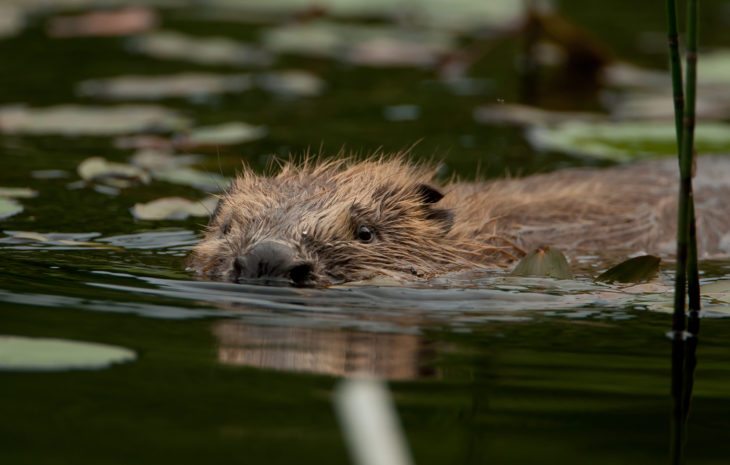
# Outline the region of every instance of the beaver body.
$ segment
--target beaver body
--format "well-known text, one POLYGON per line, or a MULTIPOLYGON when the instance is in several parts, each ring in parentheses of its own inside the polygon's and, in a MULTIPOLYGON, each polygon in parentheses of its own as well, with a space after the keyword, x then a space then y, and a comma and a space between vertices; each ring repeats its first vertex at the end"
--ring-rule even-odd
MULTIPOLYGON (((399 278, 426 277, 466 268, 507 266, 533 248, 546 245, 560 248, 570 255, 593 254, 620 256, 643 252, 670 256, 675 246, 677 183, 676 160, 653 161, 606 169, 570 169, 523 178, 476 182, 454 182, 441 186, 433 185, 434 170, 396 157, 358 162, 347 160, 283 165, 277 175, 262 176, 245 169, 221 199, 202 241, 194 248, 189 265, 198 274, 209 279, 235 282, 248 278, 279 278, 298 285, 325 285, 386 275, 399 278)), ((695 181, 695 194, 700 256, 705 257, 730 254, 730 158, 704 157, 699 160, 695 181)))

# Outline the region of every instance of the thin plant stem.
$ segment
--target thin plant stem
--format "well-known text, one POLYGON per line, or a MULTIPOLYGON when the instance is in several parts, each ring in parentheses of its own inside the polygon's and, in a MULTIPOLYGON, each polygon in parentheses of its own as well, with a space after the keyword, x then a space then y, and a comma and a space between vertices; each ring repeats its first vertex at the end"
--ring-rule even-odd
MULTIPOLYGON (((691 176, 694 154, 694 140, 698 48, 698 18, 699 0, 688 0, 687 9, 687 53, 686 88, 685 92, 686 100, 683 122, 682 149, 682 168, 685 172, 682 177, 689 177, 688 193, 687 232, 690 237, 694 231, 696 237, 696 226, 693 220, 694 204, 691 181, 691 176)), ((700 295, 696 243, 690 241, 687 246, 689 260, 688 265, 689 285, 689 318, 688 329, 689 337, 686 348, 684 367, 685 385, 683 391, 683 400, 684 418, 688 417, 694 378, 694 371, 696 364, 696 350, 699 327, 700 295)))
POLYGON ((667 0, 666 5, 668 29, 668 41, 670 57, 670 63, 673 89, 674 105, 675 124, 678 154, 681 153, 683 127, 684 107, 684 93, 683 86, 682 69, 679 50, 679 42, 678 25, 676 10, 676 0, 667 0))
MULTIPOLYGON (((697 66, 697 34, 697 20, 698 0, 688 0, 687 40, 686 100, 682 120, 682 128, 680 160, 680 199, 678 225, 678 253, 681 252, 685 261, 691 253, 696 262, 696 243, 693 251, 689 250, 689 234, 693 228, 690 222, 690 215, 694 209, 692 186, 692 173, 694 153, 695 106, 696 96, 697 66)), ((697 266, 685 263, 685 273, 687 270, 686 266, 697 266)), ((684 301, 680 307, 684 310, 684 301)), ((681 264, 678 263, 678 271, 681 264)))
MULTIPOLYGON (((679 50, 679 37, 677 25, 676 0, 667 0, 668 42, 669 46, 673 91, 676 136, 677 140, 678 158, 681 167, 684 125, 684 113, 685 99, 683 85, 682 68, 679 50)), ((687 274, 688 283, 689 305, 690 310, 700 311, 700 299, 699 276, 697 261, 697 247, 694 205, 691 201, 689 217, 690 230, 688 235, 687 274)))
POLYGON ((667 29, 675 115, 675 126, 681 183, 679 201, 677 240, 677 265, 675 279, 675 292, 674 309, 672 321, 671 388, 673 402, 670 449, 670 457, 672 465, 679 465, 683 462, 684 452, 684 437, 686 418, 684 414, 685 384, 684 376, 685 354, 684 334, 686 322, 685 316, 687 243, 689 230, 684 228, 687 220, 682 217, 683 207, 686 211, 686 186, 684 182, 687 174, 682 160, 684 123, 684 96, 681 61, 679 51, 679 41, 676 0, 666 0, 667 29))

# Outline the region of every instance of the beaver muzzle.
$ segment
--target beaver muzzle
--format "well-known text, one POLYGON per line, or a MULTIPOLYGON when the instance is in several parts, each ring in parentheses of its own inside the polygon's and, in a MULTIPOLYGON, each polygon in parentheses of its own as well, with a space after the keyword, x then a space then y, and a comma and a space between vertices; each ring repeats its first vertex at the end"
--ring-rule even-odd
POLYGON ((241 279, 272 279, 282 278, 290 281, 295 285, 307 285, 313 279, 313 267, 311 263, 296 260, 296 255, 293 249, 284 243, 270 240, 258 243, 245 254, 236 258, 233 264, 234 275, 233 280, 237 282, 241 279))

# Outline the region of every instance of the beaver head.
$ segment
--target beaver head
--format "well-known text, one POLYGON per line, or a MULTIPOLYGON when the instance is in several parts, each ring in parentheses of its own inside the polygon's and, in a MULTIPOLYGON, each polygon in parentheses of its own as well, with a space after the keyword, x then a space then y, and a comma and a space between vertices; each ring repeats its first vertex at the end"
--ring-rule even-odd
POLYGON ((338 161, 291 163, 284 164, 276 176, 261 176, 246 168, 235 180, 228 191, 222 195, 202 240, 194 249, 189 262, 191 268, 204 278, 234 282, 250 278, 277 278, 295 285, 322 285, 366 279, 378 275, 399 277, 426 276, 466 265, 461 241, 449 235, 453 224, 453 212, 438 205, 444 194, 429 184, 435 171, 397 158, 372 160, 362 162, 338 161))

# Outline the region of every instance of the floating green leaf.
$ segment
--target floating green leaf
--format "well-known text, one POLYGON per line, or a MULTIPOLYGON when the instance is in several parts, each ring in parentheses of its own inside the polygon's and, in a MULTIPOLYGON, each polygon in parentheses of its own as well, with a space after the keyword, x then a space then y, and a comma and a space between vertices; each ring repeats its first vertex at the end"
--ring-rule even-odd
POLYGON ((323 21, 296 25, 288 25, 266 31, 263 37, 264 44, 274 52, 297 54, 337 59, 354 64, 372 66, 433 66, 441 56, 453 49, 456 41, 451 34, 435 31, 405 29, 391 26, 343 24, 323 21))
MULTIPOLYGON (((673 122, 609 122, 595 123, 580 121, 571 121, 551 126, 536 126, 528 130, 527 135, 528 139, 534 147, 540 150, 563 152, 576 155, 621 161, 626 161, 663 155, 676 156, 675 126, 673 122)), ((725 123, 701 123, 696 130, 696 145, 698 153, 730 153, 730 125, 725 123)))
POLYGON ((136 166, 151 172, 192 165, 202 160, 202 156, 193 154, 179 155, 174 155, 167 151, 152 149, 144 149, 136 152, 130 159, 131 163, 136 166))
POLYGON ((140 203, 136 204, 131 210, 134 217, 143 220, 183 220, 191 216, 198 216, 202 217, 210 215, 215 208, 218 199, 212 197, 201 201, 193 201, 179 197, 166 197, 149 202, 144 204, 140 203))
POLYGON ((565 256, 560 250, 550 247, 539 248, 531 252, 520 261, 511 273, 512 276, 533 277, 549 277, 559 279, 568 279, 572 278, 572 274, 569 265, 565 256))
POLYGON ((96 233, 41 233, 30 231, 9 231, 3 231, 7 236, 0 239, 1 243, 17 245, 22 244, 41 244, 44 246, 52 246, 58 248, 65 248, 74 247, 84 248, 88 247, 95 248, 110 248, 108 245, 94 242, 87 241, 87 239, 91 239, 99 235, 96 233))
POLYGON ((117 100, 133 99, 146 100, 156 100, 166 98, 196 97, 224 93, 234 93, 249 90, 252 86, 252 77, 247 74, 240 74, 218 75, 210 73, 183 73, 175 75, 143 76, 120 76, 107 79, 90 80, 81 82, 77 88, 77 92, 81 95, 117 100))
POLYGON ((100 36, 104 37, 130 35, 145 32, 157 26, 158 20, 157 15, 153 9, 137 6, 133 6, 116 10, 100 11, 94 11, 78 15, 54 17, 48 23, 47 32, 49 36, 58 38, 100 36))
POLYGON ((33 338, 2 335, 0 339, 0 370, 15 371, 55 371, 78 370, 96 370, 106 368, 113 364, 132 361, 136 359, 135 352, 125 348, 102 344, 45 338, 33 338))
POLYGON ((0 38, 13 36, 19 33, 25 27, 25 18, 23 12, 20 8, 13 5, 0 4, 0 38))
POLYGON ((4 219, 17 214, 23 211, 23 206, 15 200, 6 198, 0 197, 0 220, 4 219))
POLYGON ((425 27, 464 31, 478 29, 505 29, 518 24, 525 10, 523 2, 512 0, 434 0, 399 2, 391 0, 318 0, 314 1, 304 0, 209 0, 209 4, 224 6, 232 9, 243 8, 246 12, 253 10, 266 14, 280 14, 289 17, 296 11, 306 11, 314 6, 325 11, 332 16, 338 17, 371 18, 375 17, 395 21, 407 18, 409 25, 414 23, 425 27))
POLYGON ((651 255, 644 255, 642 256, 634 257, 620 263, 604 272, 596 278, 597 281, 627 283, 639 283, 649 281, 657 275, 661 261, 659 257, 651 255))
POLYGON ((175 184, 191 186, 207 192, 217 192, 225 189, 229 185, 230 180, 216 173, 199 171, 188 167, 174 167, 172 168, 155 170, 151 173, 154 179, 163 181, 175 184))
POLYGON ((474 110, 473 115, 474 119, 479 123, 496 125, 500 124, 513 125, 545 125, 549 124, 560 123, 571 120, 592 121, 606 118, 604 116, 596 113, 571 112, 546 110, 536 107, 520 104, 491 104, 478 107, 474 110))
POLYGON ((138 183, 145 184, 149 183, 150 179, 149 175, 143 170, 135 166, 120 163, 110 162, 100 157, 93 157, 85 160, 78 166, 77 170, 82 179, 89 182, 98 182, 120 188, 128 187, 138 183))
POLYGON ((30 108, 20 105, 0 106, 0 132, 18 134, 52 134, 97 136, 108 135, 119 135, 138 132, 155 131, 170 131, 188 128, 188 121, 180 117, 176 112, 162 107, 149 105, 125 105, 106 107, 96 106, 62 105, 43 108, 30 108))
POLYGON ((308 97, 320 95, 323 91, 325 87, 325 82, 317 76, 309 72, 298 70, 289 70, 287 71, 266 73, 256 76, 255 82, 257 86, 273 94, 285 97, 308 97))
POLYGON ((730 304, 730 280, 721 280, 702 285, 701 290, 702 296, 712 299, 719 302, 730 304))
POLYGON ((140 53, 163 59, 182 60, 206 65, 263 66, 269 65, 272 60, 270 54, 251 45, 221 37, 209 37, 205 38, 189 36, 174 32, 162 31, 142 35, 131 40, 131 50, 140 53))
POLYGON ((32 189, 28 188, 2 187, 0 187, 0 197, 11 198, 33 198, 37 196, 38 192, 32 189))
POLYGON ((259 126, 255 126, 241 122, 231 122, 213 126, 201 127, 193 129, 184 141, 184 145, 193 147, 200 146, 233 145, 253 141, 264 137, 267 132, 266 128, 259 126))

